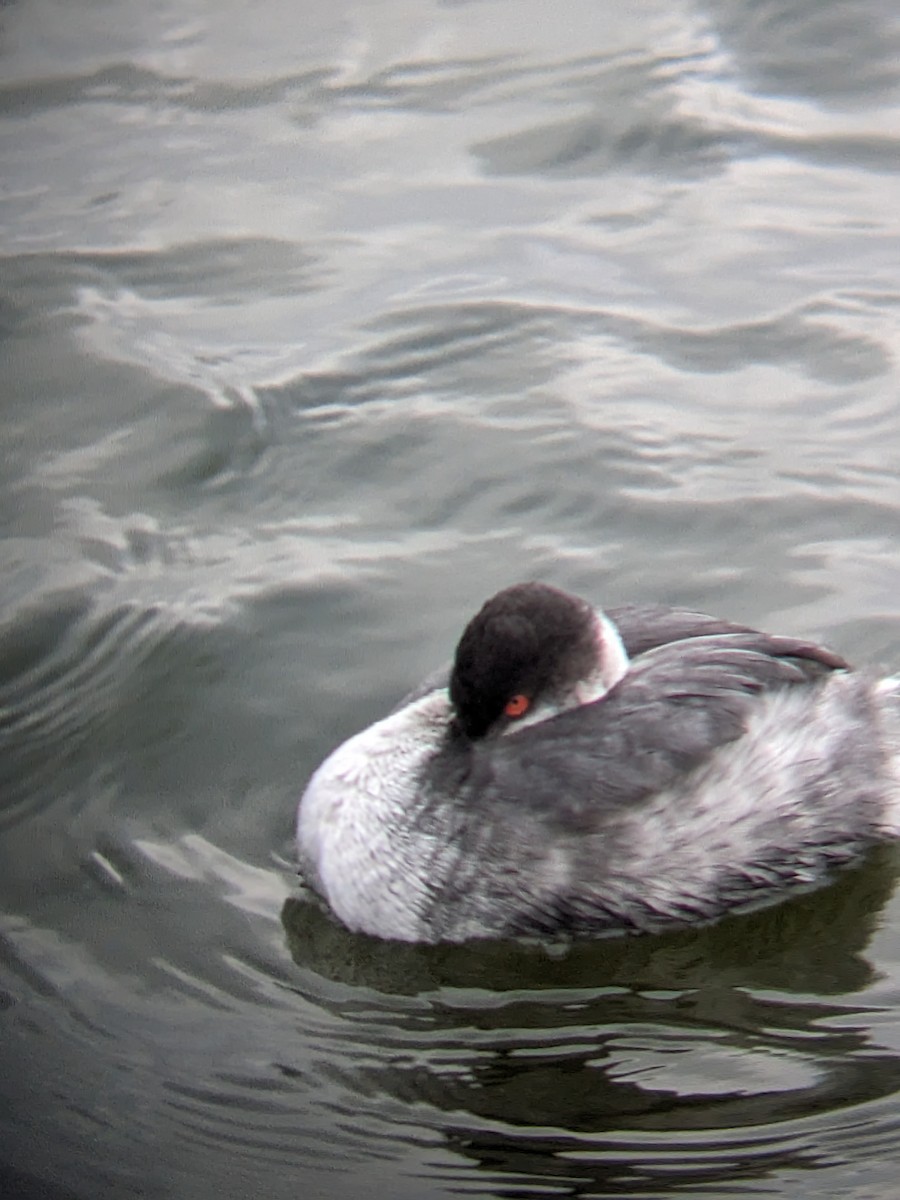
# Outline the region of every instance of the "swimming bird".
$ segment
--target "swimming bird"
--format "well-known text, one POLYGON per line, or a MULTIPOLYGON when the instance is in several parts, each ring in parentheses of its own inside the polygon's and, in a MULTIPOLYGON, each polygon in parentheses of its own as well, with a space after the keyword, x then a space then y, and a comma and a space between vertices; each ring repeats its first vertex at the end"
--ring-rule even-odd
POLYGON ((302 874, 348 928, 389 939, 428 943, 496 937, 648 932, 709 921, 825 881, 832 869, 855 860, 876 842, 900 836, 900 680, 852 670, 840 656, 810 641, 765 633, 699 613, 651 605, 624 605, 607 611, 541 582, 509 586, 488 600, 464 629, 451 666, 433 674, 389 714, 336 748, 315 771, 298 805, 297 846, 302 874))

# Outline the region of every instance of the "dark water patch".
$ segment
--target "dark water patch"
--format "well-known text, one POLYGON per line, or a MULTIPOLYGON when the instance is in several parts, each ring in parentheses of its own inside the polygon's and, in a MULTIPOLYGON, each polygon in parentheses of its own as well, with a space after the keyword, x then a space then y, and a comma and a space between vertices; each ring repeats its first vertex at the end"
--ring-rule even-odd
POLYGON ((141 710, 140 727, 134 726, 124 743, 133 753, 137 747, 177 736, 180 716, 172 690, 161 705, 153 704, 154 679, 167 682, 176 663, 186 666, 186 652, 191 644, 190 625, 172 619, 172 613, 153 606, 124 605, 106 609, 82 596, 49 594, 38 609, 27 609, 6 630, 7 643, 14 648, 6 666, 14 668, 0 686, 0 740, 3 750, 4 807, 7 820, 19 821, 34 813, 36 806, 54 803, 61 775, 86 772, 92 791, 102 792, 98 779, 106 754, 119 758, 116 748, 126 714, 136 705, 141 710), (25 644, 19 643, 19 628, 25 631, 25 644))
POLYGON ((265 472, 271 444, 279 435, 279 413, 263 413, 253 397, 237 391, 214 397, 198 386, 165 384, 148 369, 98 363, 76 380, 66 374, 65 356, 48 366, 42 410, 30 409, 27 397, 12 390, 7 397, 11 443, 17 448, 4 483, 14 502, 6 510, 10 533, 21 538, 21 556, 29 557, 27 541, 45 535, 47 526, 57 529, 56 550, 78 548, 85 558, 108 570, 120 571, 140 561, 182 562, 191 554, 191 541, 179 527, 168 533, 167 520, 189 498, 195 505, 204 493, 226 493, 240 481, 265 472), (109 396, 125 386, 131 402, 119 428, 110 431, 97 407, 84 422, 71 422, 69 413, 96 389, 109 396))
POLYGON ((554 177, 602 176, 620 170, 656 175, 663 170, 678 180, 695 178, 724 169, 730 157, 739 153, 742 141, 736 134, 729 143, 720 133, 705 129, 701 123, 634 114, 613 113, 566 120, 478 144, 472 148, 485 170, 501 175, 539 174, 554 177))
MULTIPOLYGON (((137 452, 144 455, 149 437, 155 435, 159 442, 158 451, 149 458, 154 470, 153 486, 170 493, 193 493, 199 488, 225 488, 257 471, 265 471, 264 457, 271 441, 271 427, 253 403, 245 403, 238 396, 231 405, 212 408, 209 404, 194 409, 192 423, 188 426, 189 414, 181 413, 182 435, 174 438, 164 430, 148 430, 137 452)), ((172 400, 177 403, 183 398, 176 395, 172 400)))
POLYGON ((840 639, 842 644, 853 647, 853 651, 858 660, 886 673, 900 670, 900 620, 895 616, 883 614, 871 616, 865 619, 851 618, 843 622, 836 628, 833 636, 840 639))
POLYGON ((608 327, 628 337, 636 347, 690 372, 723 372, 751 364, 784 364, 801 370, 813 379, 836 384, 845 384, 887 373, 892 363, 886 347, 870 338, 838 331, 821 321, 808 319, 801 313, 782 315, 750 324, 733 324, 718 330, 654 329, 618 316, 608 318, 608 327))
POLYGON ((267 296, 291 296, 318 289, 324 282, 317 255, 303 251, 298 245, 273 238, 244 237, 201 239, 184 244, 150 249, 94 251, 59 250, 52 253, 37 252, 0 256, 3 285, 14 305, 21 310, 25 305, 46 313, 47 309, 72 307, 79 288, 92 287, 114 292, 122 288, 150 299, 214 299, 217 304, 230 305, 250 301, 264 291, 267 296))
POLYGON ((0 685, 5 690, 21 676, 33 677, 36 670, 45 660, 55 656, 59 644, 67 635, 73 626, 85 618, 90 608, 90 600, 83 592, 74 591, 59 593, 38 605, 25 609, 14 624, 8 624, 0 636, 0 685))
POLYGON ((900 32, 891 5, 873 5, 860 0, 827 0, 823 3, 798 5, 782 0, 765 0, 761 3, 749 3, 745 0, 727 0, 704 7, 707 19, 737 63, 744 81, 760 91, 791 96, 810 96, 835 105, 861 105, 891 98, 897 86, 900 55, 900 32))
POLYGON ((819 164, 828 169, 841 167, 887 174, 900 171, 900 138, 888 135, 868 134, 848 135, 828 134, 797 136, 773 134, 760 142, 760 149, 765 152, 783 154, 795 160, 802 159, 819 164))
POLYGON ((128 62, 113 62, 90 72, 67 75, 62 73, 42 79, 23 80, 0 87, 0 113, 19 118, 47 110, 85 105, 140 107, 165 103, 167 107, 197 112, 226 112, 231 109, 242 111, 281 103, 320 90, 331 74, 325 67, 288 76, 264 79, 245 84, 165 74, 128 62))
POLYGON ((4 1195, 21 1200, 84 1200, 85 1194, 73 1190, 68 1187, 47 1182, 37 1174, 16 1170, 5 1165, 0 1165, 0 1188, 4 1195))

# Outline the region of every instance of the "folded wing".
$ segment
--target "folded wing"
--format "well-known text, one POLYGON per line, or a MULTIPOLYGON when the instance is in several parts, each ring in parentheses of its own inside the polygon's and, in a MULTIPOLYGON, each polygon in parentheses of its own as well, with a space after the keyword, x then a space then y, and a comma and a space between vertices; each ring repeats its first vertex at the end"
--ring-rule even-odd
POLYGON ((669 613, 660 635, 667 640, 679 627, 690 630, 638 654, 625 677, 604 698, 474 749, 469 783, 473 793, 546 813, 547 822, 591 826, 596 816, 612 806, 635 804, 678 783, 718 749, 742 736, 754 711, 766 696, 787 688, 815 688, 824 676, 847 665, 840 657, 807 641, 749 631, 707 633, 689 621, 695 614, 669 613))

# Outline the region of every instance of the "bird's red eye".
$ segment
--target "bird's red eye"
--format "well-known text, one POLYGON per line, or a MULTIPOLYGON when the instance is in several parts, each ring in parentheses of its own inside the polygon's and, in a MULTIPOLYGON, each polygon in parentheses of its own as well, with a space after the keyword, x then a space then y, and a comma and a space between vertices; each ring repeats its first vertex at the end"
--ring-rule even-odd
POLYGON ((504 708, 504 712, 507 716, 515 718, 520 717, 525 714, 530 706, 531 701, 529 697, 523 694, 516 694, 507 702, 504 708))

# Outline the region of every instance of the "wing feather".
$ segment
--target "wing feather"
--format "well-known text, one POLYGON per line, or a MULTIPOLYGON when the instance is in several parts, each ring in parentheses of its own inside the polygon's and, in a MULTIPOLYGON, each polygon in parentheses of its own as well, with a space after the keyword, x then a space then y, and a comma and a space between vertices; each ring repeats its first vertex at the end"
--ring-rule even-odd
POLYGON ((813 687, 825 676, 845 665, 837 655, 804 641, 748 631, 697 635, 656 646, 637 657, 627 675, 603 698, 522 730, 473 747, 466 792, 544 813, 549 824, 591 824, 609 805, 629 805, 675 785, 719 748, 741 737, 753 712, 765 695, 784 688, 813 687))

